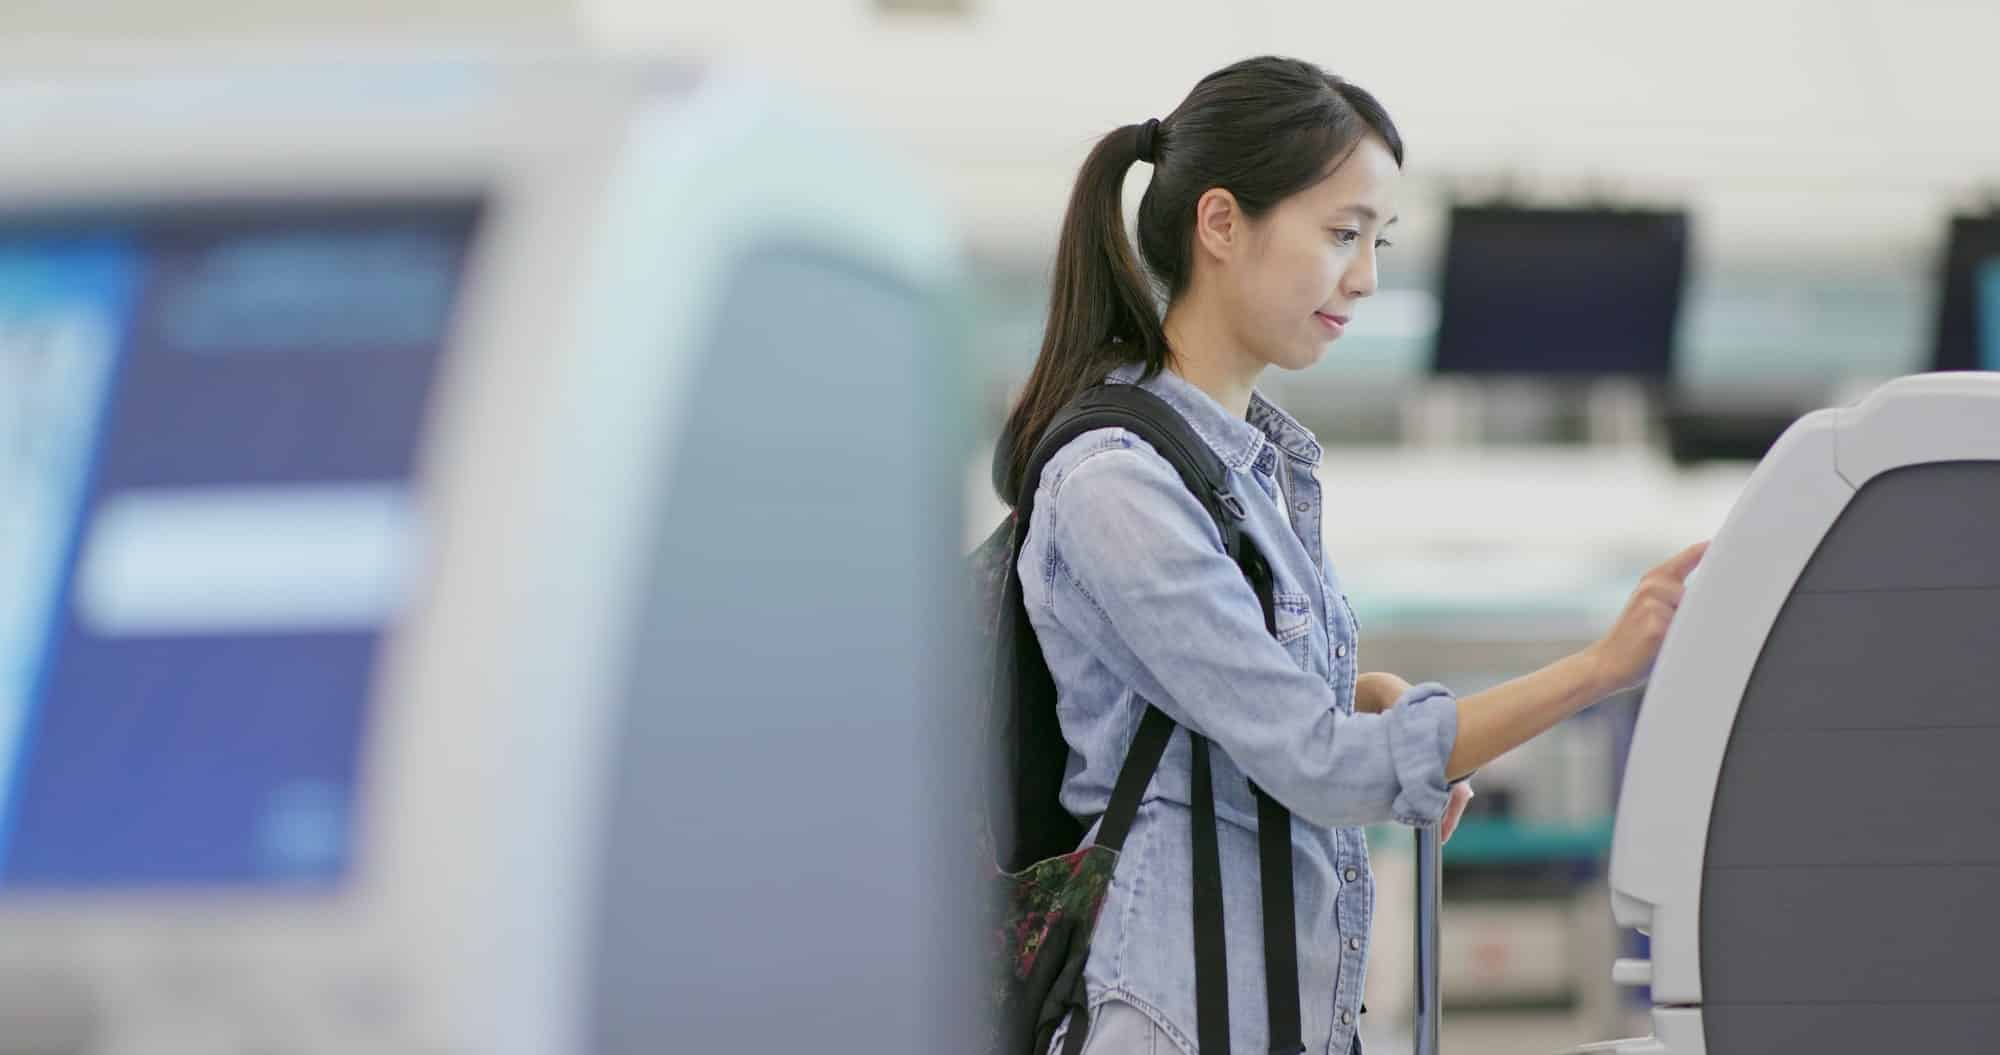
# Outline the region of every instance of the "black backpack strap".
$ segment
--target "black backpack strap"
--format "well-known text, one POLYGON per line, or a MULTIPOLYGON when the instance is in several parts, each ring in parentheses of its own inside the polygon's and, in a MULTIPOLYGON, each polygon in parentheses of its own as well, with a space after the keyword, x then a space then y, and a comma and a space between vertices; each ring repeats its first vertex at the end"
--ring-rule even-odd
MULTIPOLYGON (((1009 701, 999 730, 1006 754, 993 812, 997 851, 1002 869, 1009 872, 1074 848, 1084 831, 1059 804, 1067 752, 1055 708, 1056 690, 1024 605, 1017 568, 1032 520, 1036 493, 1048 462, 1067 444, 1090 430, 1123 427, 1149 442, 1170 464, 1212 517, 1232 558, 1240 551, 1240 500, 1228 492, 1226 467, 1179 413, 1160 398, 1135 385, 1108 383, 1090 387, 1060 412, 1042 434, 1031 453, 1015 502, 1000 626, 1002 661, 994 666, 991 699, 1009 701)), ((1135 782, 1141 798, 1157 766, 1158 754, 1134 770, 1130 753, 1116 786, 1135 782)))
POLYGON ((1135 384, 1107 383, 1089 388, 1051 422, 1032 453, 1014 509, 1021 538, 1032 513, 1034 496, 1048 461, 1072 440, 1088 432, 1104 428, 1125 428, 1149 443, 1177 472, 1188 489, 1201 502, 1222 534, 1226 550, 1234 559, 1240 551, 1240 522, 1246 511, 1240 499, 1229 491, 1226 466, 1177 411, 1159 397, 1135 384))
MULTIPOLYGON (((1136 385, 1109 383, 1090 388, 1050 424, 1032 453, 1015 506, 1014 555, 1017 561, 1032 516, 1033 499, 1048 461, 1069 442, 1089 431, 1110 427, 1124 428, 1143 439, 1172 466, 1214 520, 1227 553, 1242 567, 1258 596, 1268 630, 1275 635, 1275 604, 1270 568, 1239 527, 1246 508, 1229 489, 1226 467, 1179 413, 1161 399, 1136 385)), ((1230 1051, 1226 942, 1217 822, 1211 762, 1206 739, 1188 729, 1191 753, 1193 920, 1198 1046, 1203 1051, 1230 1051)), ((1275 1055, 1299 1055, 1303 1050, 1296 940, 1296 919, 1290 815, 1280 803, 1252 785, 1258 804, 1260 875, 1264 922, 1267 1010, 1271 1053, 1275 1055)), ((1120 850, 1170 738, 1174 724, 1158 707, 1149 707, 1119 775, 1095 843, 1120 850)), ((1066 1050, 1079 1052, 1089 1018, 1079 991, 1066 1050)))

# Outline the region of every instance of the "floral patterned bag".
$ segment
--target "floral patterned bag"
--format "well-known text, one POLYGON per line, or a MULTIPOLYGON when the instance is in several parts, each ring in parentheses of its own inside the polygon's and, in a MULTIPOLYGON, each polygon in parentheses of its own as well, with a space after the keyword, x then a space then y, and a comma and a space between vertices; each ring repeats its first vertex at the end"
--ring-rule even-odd
MULTIPOLYGON (((1094 843, 1068 854, 1045 859, 999 879, 1000 923, 993 937, 1001 970, 994 994, 994 1018, 999 1027, 987 1051, 992 1055, 1047 1052, 1055 1031, 1068 1013, 1085 1013, 1086 1001, 1083 973, 1093 930, 1141 799, 1173 731, 1174 723, 1156 708, 1149 708, 1120 776, 1094 843)), ((1087 1031, 1081 1024, 1071 1031, 1070 1050, 1079 1049, 1087 1031)))

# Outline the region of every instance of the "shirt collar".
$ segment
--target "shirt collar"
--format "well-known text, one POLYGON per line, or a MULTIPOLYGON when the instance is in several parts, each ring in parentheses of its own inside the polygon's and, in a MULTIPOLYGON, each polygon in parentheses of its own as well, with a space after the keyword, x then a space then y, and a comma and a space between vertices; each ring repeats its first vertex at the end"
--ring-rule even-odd
POLYGON ((1235 417, 1205 392, 1170 370, 1162 370, 1148 381, 1140 381, 1145 365, 1131 362, 1115 369, 1105 379, 1112 383, 1136 384, 1171 405, 1230 470, 1247 471, 1267 442, 1295 457, 1317 467, 1322 451, 1313 435, 1292 417, 1253 391, 1246 419, 1235 417))
POLYGON ((1253 391, 1247 415, 1248 423, 1258 429, 1278 447, 1294 457, 1314 467, 1318 466, 1322 457, 1322 448, 1311 431, 1286 412, 1253 391))

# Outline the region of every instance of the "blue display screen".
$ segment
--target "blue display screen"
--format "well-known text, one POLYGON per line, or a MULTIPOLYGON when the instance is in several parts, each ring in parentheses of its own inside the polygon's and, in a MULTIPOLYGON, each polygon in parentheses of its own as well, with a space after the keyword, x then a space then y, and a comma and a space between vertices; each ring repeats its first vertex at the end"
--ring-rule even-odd
POLYGON ((419 537, 411 493, 425 417, 478 215, 469 203, 186 211, 142 216, 0 219, 0 583, 0 792, 0 888, 109 888, 183 884, 328 884, 346 873, 354 840, 353 804, 378 646, 414 573, 419 537))
POLYGON ((1672 371, 1676 326, 1688 254, 1687 218, 1679 212, 1537 209, 1463 206, 1453 209, 1441 284, 1441 306, 1434 356, 1434 370, 1450 374, 1561 377, 1625 376, 1664 380, 1672 371))

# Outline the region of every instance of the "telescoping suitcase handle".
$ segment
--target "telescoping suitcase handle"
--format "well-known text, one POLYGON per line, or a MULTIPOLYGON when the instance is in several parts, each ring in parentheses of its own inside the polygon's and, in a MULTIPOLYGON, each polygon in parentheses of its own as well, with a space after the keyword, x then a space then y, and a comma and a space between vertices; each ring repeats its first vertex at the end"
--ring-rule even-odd
POLYGON ((1434 825, 1417 829, 1415 862, 1416 886, 1415 945, 1414 950, 1413 1055, 1439 1055, 1439 1033, 1441 1020, 1439 947, 1442 868, 1439 829, 1434 825))

